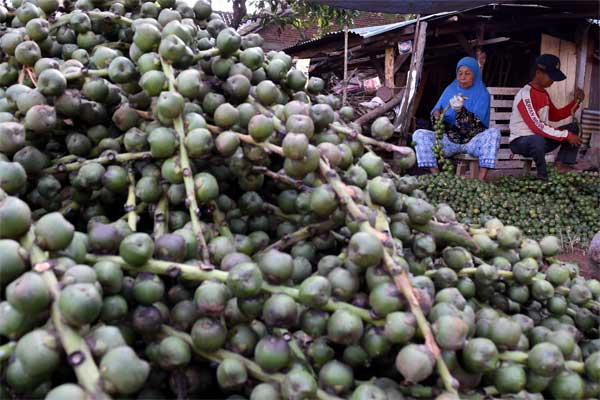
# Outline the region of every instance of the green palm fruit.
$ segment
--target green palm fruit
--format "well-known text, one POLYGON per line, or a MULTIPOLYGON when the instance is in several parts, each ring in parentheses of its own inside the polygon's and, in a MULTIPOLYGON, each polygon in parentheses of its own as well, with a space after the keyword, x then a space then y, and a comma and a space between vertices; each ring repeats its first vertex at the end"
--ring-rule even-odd
POLYGON ((354 376, 352 368, 336 360, 332 360, 324 365, 319 372, 319 386, 329 393, 336 395, 341 395, 350 391, 354 383, 354 376))
POLYGON ((304 280, 300 286, 299 297, 299 301, 303 304, 310 307, 320 307, 326 304, 331 297, 331 292, 332 290, 330 282, 325 278, 321 276, 313 276, 304 280))
POLYGON ((226 345, 227 349, 239 354, 246 356, 251 355, 258 340, 257 334, 253 331, 249 325, 245 324, 237 324, 228 332, 226 345))
POLYGON ((433 355, 425 345, 410 344, 402 348, 396 358, 396 368, 404 377, 407 381, 417 383, 422 381, 430 376, 435 365, 435 359, 433 355))
POLYGON ((45 310, 50 303, 51 299, 47 285, 40 275, 32 272, 26 272, 9 284, 6 289, 6 298, 11 305, 13 307, 20 312, 27 314, 33 314, 45 310))
POLYGON ((462 353, 462 358, 463 364, 468 371, 473 372, 490 372, 496 369, 498 362, 498 350, 494 342, 486 338, 474 338, 467 341, 462 353))
POLYGON ((7 301, 0 302, 0 334, 11 339, 15 339, 19 337, 24 333, 30 330, 34 321, 30 318, 28 318, 27 313, 20 312, 7 301))
POLYGON ((278 388, 274 384, 268 383, 262 383, 255 386, 252 390, 250 396, 250 400, 269 399, 277 400, 281 400, 282 398, 278 388))
POLYGON ((72 399, 75 400, 86 400, 87 396, 86 392, 79 386, 75 384, 70 383, 66 383, 55 387, 51 391, 47 393, 45 399, 52 400, 72 399))
POLYGON ((463 347, 467 337, 468 331, 468 326, 460 318, 448 315, 442 316, 433 324, 433 329, 436 341, 441 348, 445 350, 457 350, 463 347))
POLYGON ((0 189, 9 194, 17 194, 22 191, 27 180, 27 173, 21 164, 14 162, 0 161, 0 189))
POLYGON ((274 133, 274 128, 273 119, 269 117, 265 116, 261 114, 257 114, 251 118, 248 124, 248 131, 251 136, 257 141, 261 142, 266 140, 274 133))
POLYGON ((563 355, 560 349, 554 344, 546 342, 536 344, 530 351, 528 357, 528 366, 534 373, 548 377, 553 376, 562 368, 564 361, 563 355))
POLYGON ((385 391, 378 387, 374 384, 368 383, 361 383, 354 391, 350 399, 353 400, 384 400, 389 398, 385 391))
POLYGON ((13 240, 5 239, 0 240, 0 253, 2 256, 0 259, 0 281, 4 284, 8 284, 25 272, 28 261, 27 253, 19 245, 19 243, 13 240))
POLYGON ((250 262, 245 262, 238 264, 231 269, 228 275, 227 282, 227 286, 235 297, 242 297, 240 298, 252 297, 260 293, 261 288, 263 281, 263 276, 258 265, 250 262))
POLYGON ((390 282, 386 282, 378 285, 372 290, 369 296, 369 303, 373 311, 378 315, 382 317, 399 310, 403 308, 405 302, 403 298, 394 284, 390 282))
POLYGON ((385 207, 391 207, 394 203, 398 195, 394 183, 391 179, 379 176, 377 176, 370 181, 368 185, 369 194, 372 201, 385 207))
POLYGON ((332 342, 344 345, 349 345, 358 343, 363 333, 363 322, 358 316, 346 310, 336 310, 329 319, 327 323, 327 336, 332 342))
POLYGON ((196 290, 194 294, 194 300, 197 309, 200 314, 210 316, 216 318, 222 314, 230 297, 230 294, 227 287, 223 283, 207 281, 201 284, 196 290))
POLYGON ((17 152, 25 146, 25 131, 24 127, 20 123, 9 121, 0 123, 0 152, 7 155, 11 155, 17 152))
POLYGON ((134 233, 124 238, 119 247, 119 254, 124 260, 124 261, 133 266, 140 266, 146 263, 151 257, 154 251, 154 244, 150 236, 144 233, 134 233))
POLYGON ((118 84, 128 83, 134 79, 137 73, 136 68, 132 61, 125 57, 115 57, 110 63, 108 67, 108 74, 111 81, 118 84))
POLYGON ((139 391, 143 386, 149 374, 150 368, 147 362, 138 358, 135 352, 129 346, 121 346, 111 350, 105 355, 101 359, 99 366, 100 375, 105 380, 104 385, 108 392, 118 394, 130 394, 139 391))
POLYGON ((302 134, 306 136, 310 139, 314 136, 315 128, 314 122, 309 116, 300 114, 295 114, 289 116, 286 121, 286 131, 291 133, 302 134))
POLYGON ((553 378, 549 386, 549 392, 552 398, 561 399, 580 399, 584 397, 585 389, 585 383, 578 373, 567 371, 563 371, 553 378))
POLYGON ((383 246, 378 238, 369 233, 363 232, 357 232, 351 238, 348 247, 348 258, 357 265, 362 268, 367 268, 373 266, 375 266, 380 263, 383 257, 383 246))
POLYGON ((220 387, 226 390, 233 390, 242 386, 248 380, 248 373, 245 366, 237 359, 225 359, 219 365, 216 373, 217 377, 217 381, 220 387))
POLYGON ((498 231, 497 236, 498 243, 504 248, 508 249, 517 248, 520 244, 522 240, 522 233, 520 229, 514 226, 507 225, 503 227, 498 231))
POLYGON ((254 351, 254 359, 257 364, 267 372, 276 372, 287 366, 290 362, 292 358, 291 352, 288 343, 282 338, 271 336, 266 336, 259 340, 254 351))
POLYGON ((335 193, 331 186, 327 185, 323 185, 318 187, 312 192, 310 202, 310 210, 320 217, 326 217, 330 215, 336 209, 338 205, 335 193))
POLYGON ((325 83, 321 78, 315 77, 311 77, 308 82, 307 85, 307 91, 312 94, 317 94, 324 90, 325 84, 325 83))
POLYGON ((127 345, 126 344, 125 340, 120 330, 114 326, 105 325, 96 327, 86 338, 86 341, 89 345, 91 350, 96 357, 101 357, 111 350, 118 347, 127 345))
POLYGON ((552 257, 558 254, 561 250, 561 243, 559 238, 555 236, 546 236, 541 239, 539 243, 542 253, 544 257, 552 257))
POLYGON ((100 318, 103 322, 108 323, 115 323, 123 319, 127 314, 128 310, 128 306, 126 300, 122 296, 118 295, 113 295, 104 297, 101 311, 100 318))
POLYGON ((26 374, 32 377, 48 377, 59 365, 60 361, 59 344, 58 339, 47 331, 42 329, 38 329, 30 332, 23 336, 19 341, 15 350, 16 356, 26 374))
POLYGON ((269 80, 262 80, 257 86, 256 84, 255 94, 257 98, 263 105, 268 106, 272 105, 276 101, 279 94, 279 90, 273 82, 269 80))
POLYGON ((293 326, 297 323, 298 310, 298 306, 293 298, 292 298, 286 294, 278 293, 270 296, 264 303, 262 313, 262 319, 268 326, 284 328, 289 328, 293 326))
POLYGON ((162 299, 165 291, 164 285, 161 279, 157 275, 150 273, 141 273, 137 275, 133 289, 133 297, 139 304, 150 305, 162 299))
POLYGON ((102 305, 102 297, 97 288, 93 284, 85 283, 77 283, 65 287, 61 292, 59 298, 59 308, 63 316, 68 323, 75 326, 80 326, 92 323, 97 319, 101 311, 102 305))
POLYGON ((187 365, 191 360, 192 355, 188 344, 178 337, 167 337, 161 341, 158 349, 159 355, 159 362, 160 366, 166 369, 170 369, 179 368, 187 365))
POLYGON ((400 344, 406 344, 413 338, 416 332, 416 318, 411 313, 407 313, 398 311, 397 312, 393 312, 386 315, 386 320, 384 328, 384 335, 390 342, 400 344))
POLYGON ((519 365, 507 365, 501 367, 494 372, 494 385, 501 394, 518 393, 524 388, 527 381, 526 373, 523 367, 519 365))
POLYGON ((281 385, 281 393, 285 399, 295 399, 310 398, 316 395, 318 387, 314 377, 307 371, 301 368, 292 368, 285 376, 281 385))
POLYGON ((378 140, 385 141, 389 139, 393 136, 394 131, 394 127, 388 118, 383 116, 378 118, 372 123, 371 128, 371 136, 378 140))
POLYGON ((39 219, 35 225, 34 230, 36 237, 36 242, 42 249, 51 250, 60 250, 66 248, 72 241, 74 234, 74 226, 63 217, 61 213, 55 212, 46 215, 39 219))

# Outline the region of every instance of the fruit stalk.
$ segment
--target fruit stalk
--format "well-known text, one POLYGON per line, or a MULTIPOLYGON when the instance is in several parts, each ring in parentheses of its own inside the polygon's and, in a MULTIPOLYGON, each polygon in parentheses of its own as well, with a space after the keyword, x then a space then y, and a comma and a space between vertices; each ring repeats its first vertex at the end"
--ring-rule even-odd
POLYGON ((150 159, 152 156, 150 152, 122 153, 109 152, 107 155, 93 159, 80 161, 76 161, 65 164, 57 164, 44 169, 43 172, 47 174, 61 173, 66 172, 76 171, 84 165, 91 163, 107 164, 112 162, 121 163, 143 159, 150 159))
POLYGON ((35 239, 32 229, 21 240, 22 246, 29 251, 31 264, 34 271, 39 273, 47 285, 53 300, 51 307, 51 319, 67 357, 68 362, 73 368, 78 380, 79 384, 89 393, 92 398, 103 400, 111 398, 102 390, 100 373, 95 363, 90 350, 85 341, 77 332, 65 323, 59 307, 58 300, 60 293, 60 287, 57 278, 53 271, 53 262, 47 258, 47 254, 35 244, 35 239))
MULTIPOLYGON (((187 280, 198 281, 214 280, 226 283, 228 278, 228 273, 224 271, 213 269, 211 265, 201 264, 192 265, 151 259, 147 263, 140 267, 133 267, 129 265, 119 256, 102 256, 87 254, 86 261, 93 264, 102 261, 109 261, 118 264, 125 269, 138 272, 149 272, 160 275, 167 275, 171 276, 175 275, 187 280)), ((368 310, 352 305, 348 303, 329 300, 321 309, 328 311, 334 311, 342 309, 348 310, 354 313, 366 322, 370 323, 377 326, 382 326, 385 321, 376 319, 370 314, 368 310)), ((264 282, 262 285, 262 290, 269 293, 284 293, 295 299, 299 299, 299 290, 293 287, 274 285, 264 282)))
POLYGON ((292 178, 285 174, 276 172, 270 170, 266 167, 262 166, 252 166, 253 171, 261 173, 268 177, 281 183, 302 191, 311 191, 313 188, 306 185, 301 181, 292 178))
MULTIPOLYGON (((187 197, 186 202, 189 212, 191 221, 192 229, 200 246, 202 260, 206 263, 210 262, 209 250, 201 227, 199 217, 200 209, 198 205, 195 190, 195 186, 192 174, 192 170, 185 143, 186 134, 181 114, 173 120, 173 125, 179 137, 179 154, 181 166, 183 173, 183 179, 187 197)), ((169 90, 175 91, 175 78, 172 66, 161 58, 161 62, 163 71, 169 82, 169 90)))
POLYGON ((218 230, 219 234, 227 237, 233 240, 234 236, 228 226, 224 215, 218 207, 215 201, 210 202, 213 221, 218 230))
POLYGON ((168 232, 168 216, 169 212, 168 201, 166 194, 164 194, 161 198, 154 212, 154 238, 156 239, 168 232))
POLYGON ((371 233, 381 241, 384 247, 383 262, 386 270, 390 275, 399 291, 404 295, 409 304, 411 311, 417 320, 417 324, 423 335, 427 346, 436 359, 437 368, 446 390, 452 393, 456 393, 455 382, 441 356, 440 350, 434 338, 430 325, 421 309, 415 293, 404 270, 389 253, 390 248, 394 254, 393 243, 386 232, 390 232, 386 217, 378 210, 376 229, 370 225, 365 215, 358 207, 350 195, 349 190, 336 173, 325 161, 320 160, 320 170, 322 175, 332 187, 340 199, 340 201, 354 219, 361 223, 361 230, 371 233))
POLYGON ((130 229, 134 232, 137 230, 137 220, 138 218, 136 210, 135 180, 135 178, 132 171, 129 171, 128 174, 129 183, 127 199, 125 205, 125 210, 127 213, 127 222, 130 229))
MULTIPOLYGON (((523 364, 527 364, 528 358, 528 353, 520 351, 508 351, 499 354, 500 360, 506 361, 510 361, 516 363, 523 364)), ((566 360, 564 366, 566 368, 579 374, 585 374, 585 366, 584 362, 570 360, 566 360)))
POLYGON ((453 245, 462 246, 470 250, 474 251, 478 250, 478 246, 473 240, 470 234, 465 230, 461 224, 457 223, 441 223, 434 221, 430 221, 426 224, 420 225, 419 224, 409 223, 410 227, 418 231, 432 235, 435 240, 453 245))
POLYGON ((333 123, 329 126, 337 132, 341 133, 351 138, 359 140, 362 144, 367 145, 378 147, 386 151, 396 153, 400 155, 400 157, 407 157, 413 155, 413 150, 409 147, 395 145, 391 143, 386 142, 377 140, 359 133, 348 127, 341 126, 337 123, 333 123))
POLYGON ((299 242, 323 232, 326 232, 332 229, 336 226, 335 222, 330 220, 309 225, 308 225, 292 233, 284 235, 281 239, 262 250, 261 252, 264 253, 272 249, 283 250, 299 242))
POLYGON ((2 362, 10 358, 10 356, 14 353, 16 346, 16 342, 12 341, 0 346, 0 362, 2 362))
MULTIPOLYGON (((188 334, 174 329, 164 324, 162 331, 165 336, 174 336, 179 338, 188 344, 192 348, 195 353, 208 360, 219 363, 226 359, 236 359, 242 363, 253 377, 263 382, 274 382, 282 384, 286 375, 279 373, 269 373, 265 371, 257 364, 253 361, 236 353, 221 349, 210 353, 198 350, 193 347, 193 342, 191 336, 188 334)), ((339 397, 331 395, 318 388, 316 398, 320 400, 341 400, 339 397)))

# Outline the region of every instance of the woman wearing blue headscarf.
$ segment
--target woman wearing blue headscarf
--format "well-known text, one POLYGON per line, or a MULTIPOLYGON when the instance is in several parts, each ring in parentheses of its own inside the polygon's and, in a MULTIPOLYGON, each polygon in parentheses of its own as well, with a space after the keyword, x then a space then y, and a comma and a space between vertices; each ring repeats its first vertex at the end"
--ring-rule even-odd
MULTIPOLYGON (((446 157, 461 153, 466 153, 479 159, 480 168, 479 179, 484 181, 489 169, 495 167, 497 152, 499 148, 501 136, 498 128, 489 128, 490 110, 490 96, 482 80, 478 63, 473 57, 465 57, 458 62, 456 70, 456 78, 444 91, 431 113, 434 120, 438 119, 443 109, 450 105, 444 116, 445 133, 442 140, 443 149, 446 157)), ((429 167, 434 173, 439 171, 432 147, 435 143, 435 135, 433 131, 419 129, 413 133, 413 139, 416 143, 417 162, 419 167, 429 167)))

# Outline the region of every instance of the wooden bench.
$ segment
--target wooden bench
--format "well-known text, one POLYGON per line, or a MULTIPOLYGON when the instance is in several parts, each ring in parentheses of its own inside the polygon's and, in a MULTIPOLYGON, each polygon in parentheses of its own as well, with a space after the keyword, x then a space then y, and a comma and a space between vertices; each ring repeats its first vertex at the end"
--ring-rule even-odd
MULTIPOLYGON (((500 148, 497 155, 496 169, 511 169, 522 168, 525 175, 529 173, 533 164, 532 159, 512 153, 509 147, 509 124, 514 98, 520 89, 517 87, 488 87, 488 91, 490 95, 490 128, 494 127, 499 129, 501 133, 501 141, 500 148)), ((468 165, 470 177, 477 178, 479 171, 479 162, 477 158, 464 154, 460 154, 453 157, 453 159, 458 161, 456 172, 457 176, 463 175, 468 165)), ((547 160, 551 160, 551 156, 547 156, 547 160)))

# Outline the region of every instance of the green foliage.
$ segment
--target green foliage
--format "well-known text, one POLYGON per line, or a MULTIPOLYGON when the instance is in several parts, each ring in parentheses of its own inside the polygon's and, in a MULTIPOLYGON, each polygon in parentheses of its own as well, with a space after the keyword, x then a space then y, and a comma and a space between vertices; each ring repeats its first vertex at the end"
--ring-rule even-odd
POLYGON ((280 26, 290 25, 297 29, 301 30, 310 27, 317 27, 320 35, 326 34, 336 27, 341 27, 345 25, 351 26, 355 17, 359 15, 359 11, 337 8, 311 3, 303 0, 299 1, 265 0, 250 0, 257 10, 261 10, 252 18, 258 20, 264 26, 274 23, 280 26))

